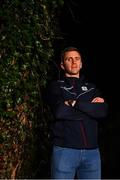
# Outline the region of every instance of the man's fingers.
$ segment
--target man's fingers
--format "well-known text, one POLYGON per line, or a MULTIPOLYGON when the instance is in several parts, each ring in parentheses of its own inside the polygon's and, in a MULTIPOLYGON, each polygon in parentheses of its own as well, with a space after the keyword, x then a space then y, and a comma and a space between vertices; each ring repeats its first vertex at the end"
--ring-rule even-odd
POLYGON ((93 103, 97 102, 102 103, 104 102, 104 99, 99 97, 97 97, 92 100, 93 103))

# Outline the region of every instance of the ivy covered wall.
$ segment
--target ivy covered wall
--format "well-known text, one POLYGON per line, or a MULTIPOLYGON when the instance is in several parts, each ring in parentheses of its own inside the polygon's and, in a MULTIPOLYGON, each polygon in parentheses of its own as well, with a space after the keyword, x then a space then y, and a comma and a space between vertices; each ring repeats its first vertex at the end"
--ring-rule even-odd
POLYGON ((0 3, 0 133, 0 165, 0 176, 2 179, 6 178, 10 179, 23 178, 40 178, 44 176, 43 168, 47 167, 49 152, 48 154, 49 144, 49 124, 52 117, 50 116, 48 108, 43 106, 42 93, 46 87, 46 83, 49 78, 48 73, 50 69, 49 63, 54 55, 54 50, 53 45, 54 41, 59 35, 59 25, 57 18, 59 11, 63 4, 63 0, 51 0, 53 1, 45 0, 1 0, 0 3))

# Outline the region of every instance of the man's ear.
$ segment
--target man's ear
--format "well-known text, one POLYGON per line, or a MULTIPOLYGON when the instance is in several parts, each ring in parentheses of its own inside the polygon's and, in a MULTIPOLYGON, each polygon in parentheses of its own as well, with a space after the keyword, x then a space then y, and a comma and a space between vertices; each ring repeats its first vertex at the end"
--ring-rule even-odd
POLYGON ((62 61, 60 64, 60 67, 64 70, 65 69, 62 61))

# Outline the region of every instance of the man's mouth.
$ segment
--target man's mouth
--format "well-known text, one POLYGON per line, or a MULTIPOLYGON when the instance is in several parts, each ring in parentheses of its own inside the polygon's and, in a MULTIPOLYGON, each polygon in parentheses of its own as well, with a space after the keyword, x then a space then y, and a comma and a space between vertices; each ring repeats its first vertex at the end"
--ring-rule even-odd
POLYGON ((72 66, 72 69, 77 68, 77 66, 72 66))

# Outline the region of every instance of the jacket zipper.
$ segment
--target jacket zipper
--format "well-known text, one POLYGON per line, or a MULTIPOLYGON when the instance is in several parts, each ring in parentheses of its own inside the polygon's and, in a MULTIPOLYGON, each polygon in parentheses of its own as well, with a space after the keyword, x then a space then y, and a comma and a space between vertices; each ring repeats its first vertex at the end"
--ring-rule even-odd
MULTIPOLYGON (((83 121, 80 121, 81 132, 83 139, 83 143, 85 147, 88 147, 87 135, 86 134, 85 127, 83 121)), ((73 80, 72 84, 75 91, 76 87, 75 84, 76 86, 75 81, 75 80, 73 80)), ((83 94, 87 93, 87 92, 92 90, 94 88, 92 88, 86 92, 84 92, 78 95, 77 98, 83 94)))
POLYGON ((84 146, 87 147, 88 147, 88 143, 86 134, 84 125, 83 121, 80 121, 81 134, 82 134, 84 146))

